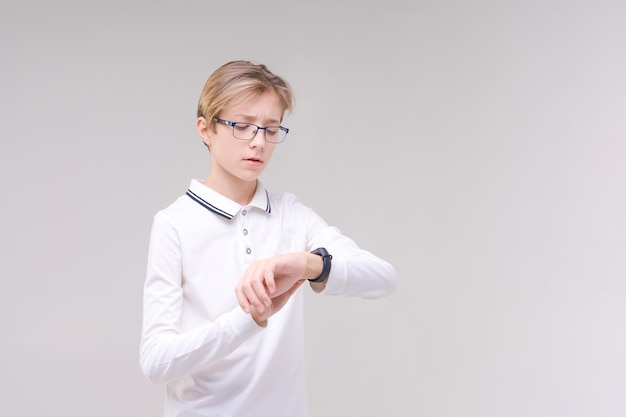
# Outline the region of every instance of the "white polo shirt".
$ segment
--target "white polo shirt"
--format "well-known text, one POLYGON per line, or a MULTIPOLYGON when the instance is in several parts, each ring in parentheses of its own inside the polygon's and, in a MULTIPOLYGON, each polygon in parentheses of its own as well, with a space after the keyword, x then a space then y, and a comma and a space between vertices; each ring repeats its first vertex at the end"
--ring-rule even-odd
POLYGON ((140 352, 140 364, 145 374, 153 383, 167 383, 165 417, 253 416, 292 417, 307 416, 304 366, 303 317, 303 286, 298 290, 281 311, 270 318, 266 327, 261 329, 238 305, 234 289, 244 271, 252 261, 280 254, 325 247, 333 256, 331 272, 323 293, 375 298, 391 294, 396 288, 396 271, 391 265, 359 247, 289 193, 269 194, 259 181, 256 192, 250 204, 242 206, 217 193, 197 180, 192 180, 189 189, 171 205, 155 214, 151 234, 144 297, 143 325, 140 352))

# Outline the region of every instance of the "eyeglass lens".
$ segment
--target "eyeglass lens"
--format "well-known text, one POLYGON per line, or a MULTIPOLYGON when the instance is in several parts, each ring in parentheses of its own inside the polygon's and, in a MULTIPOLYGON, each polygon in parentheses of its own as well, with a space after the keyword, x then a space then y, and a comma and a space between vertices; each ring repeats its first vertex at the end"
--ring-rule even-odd
POLYGON ((263 130, 265 135, 265 139, 269 142, 274 143, 281 142, 285 139, 287 132, 279 127, 277 126, 271 126, 264 128, 260 128, 253 124, 245 123, 238 123, 233 124, 233 133, 236 138, 244 140, 250 140, 254 138, 258 130, 263 130))

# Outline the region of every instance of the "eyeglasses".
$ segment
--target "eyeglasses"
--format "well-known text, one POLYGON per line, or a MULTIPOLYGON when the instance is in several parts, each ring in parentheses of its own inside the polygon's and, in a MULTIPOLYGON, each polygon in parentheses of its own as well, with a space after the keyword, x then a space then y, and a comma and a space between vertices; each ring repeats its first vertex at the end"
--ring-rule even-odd
POLYGON ((288 128, 281 126, 272 126, 262 127, 255 124, 244 122, 233 122, 215 117, 212 120, 218 123, 230 126, 233 128, 233 136, 238 139, 243 140, 251 140, 255 137, 259 130, 264 130, 264 138, 267 143, 280 143, 284 141, 289 131, 288 128))

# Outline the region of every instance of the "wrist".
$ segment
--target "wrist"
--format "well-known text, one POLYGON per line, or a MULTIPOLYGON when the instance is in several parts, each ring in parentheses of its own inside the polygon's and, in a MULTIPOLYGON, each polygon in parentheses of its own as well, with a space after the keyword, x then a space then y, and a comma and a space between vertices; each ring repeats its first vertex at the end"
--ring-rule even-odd
POLYGON ((251 308, 250 315, 251 317, 259 327, 266 327, 268 322, 268 318, 269 318, 267 313, 260 313, 256 308, 252 307, 251 308))
POLYGON ((310 252, 313 254, 318 258, 316 262, 317 268, 315 268, 315 271, 320 271, 318 276, 315 272, 311 274, 313 277, 307 279, 313 283, 322 283, 326 281, 330 273, 332 257, 325 248, 321 247, 310 252), (321 259, 321 270, 319 267, 321 259))

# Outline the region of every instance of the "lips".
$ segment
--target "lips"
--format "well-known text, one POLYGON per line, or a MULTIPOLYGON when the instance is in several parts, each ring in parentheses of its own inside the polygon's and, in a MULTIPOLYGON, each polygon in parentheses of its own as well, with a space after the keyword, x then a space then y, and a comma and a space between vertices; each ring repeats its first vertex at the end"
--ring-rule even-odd
POLYGON ((244 159, 244 161, 253 166, 259 166, 263 165, 263 161, 260 159, 255 157, 251 157, 251 158, 244 159))

